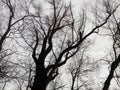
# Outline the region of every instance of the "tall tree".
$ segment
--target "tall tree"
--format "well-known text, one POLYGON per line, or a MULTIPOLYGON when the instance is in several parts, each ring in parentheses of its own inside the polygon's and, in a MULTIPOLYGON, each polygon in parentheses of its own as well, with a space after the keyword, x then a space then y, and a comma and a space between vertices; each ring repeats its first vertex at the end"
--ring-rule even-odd
POLYGON ((18 70, 16 69, 15 71, 15 69, 17 65, 20 66, 16 63, 14 63, 14 53, 15 55, 16 51, 14 51, 16 46, 14 46, 12 42, 14 42, 15 45, 15 42, 13 40, 15 36, 16 32, 20 26, 21 21, 25 19, 24 18, 28 16, 28 14, 23 15, 20 17, 19 18, 20 14, 20 12, 18 17, 18 11, 20 8, 18 4, 19 0, 15 1, 17 0, 1 0, 0 3, 0 11, 1 9, 0 16, 0 78, 1 82, 5 83, 1 90, 3 90, 5 88, 6 84, 6 82, 16 78, 16 74, 18 74, 18 70))
MULTIPOLYGON (((27 17, 23 24, 23 28, 22 26, 21 29, 22 31, 20 33, 22 37, 27 44, 32 50, 31 49, 33 59, 35 64, 35 73, 33 83, 33 87, 32 85, 31 90, 46 90, 47 85, 53 80, 54 80, 59 73, 59 67, 63 66, 65 63, 77 53, 86 39, 95 32, 96 32, 96 30, 106 24, 108 20, 115 11, 115 10, 110 13, 109 12, 105 12, 105 16, 103 20, 103 17, 100 22, 95 24, 94 27, 87 33, 85 33, 86 27, 86 22, 87 16, 86 18, 86 13, 83 9, 83 13, 81 15, 79 21, 78 19, 74 17, 72 10, 72 6, 70 2, 68 5, 63 2, 64 1, 53 0, 49 0, 48 2, 50 6, 49 14, 42 14, 44 13, 41 8, 42 7, 37 7, 36 13, 31 15, 34 17, 28 18, 27 17)), ((104 6, 106 10, 108 9, 106 8, 108 7, 104 6)))
MULTIPOLYGON (((11 27, 12 21, 12 20, 14 17, 14 10, 13 6, 10 1, 11 0, 3 0, 1 1, 0 2, 1 3, 5 4, 3 5, 6 6, 9 11, 8 14, 9 12, 8 16, 9 14, 8 19, 6 23, 7 23, 5 30, 4 28, 2 28, 5 22, 2 22, 5 20, 2 21, 1 19, 0 25, 0 27, 1 25, 0 30, 1 28, 0 33, 1 31, 0 36, 0 61, 1 63, 0 66, 1 64, 0 69, 0 77, 4 78, 5 76, 6 78, 7 68, 8 66, 4 64, 6 63, 3 63, 3 59, 8 56, 12 54, 13 53, 9 53, 9 50, 3 48, 5 44, 4 45, 6 38, 7 40, 9 33, 10 35, 10 31, 12 26, 11 27)), ((2 13, 0 17, 2 18, 2 13)))
POLYGON ((114 59, 111 64, 110 67, 110 71, 108 76, 106 80, 105 81, 103 88, 103 90, 109 90, 110 85, 111 81, 114 77, 115 75, 115 71, 119 65, 120 61, 120 55, 118 51, 117 51, 119 48, 119 37, 118 39, 119 35, 119 31, 120 31, 119 25, 119 21, 117 20, 118 16, 117 18, 117 12, 116 9, 117 10, 120 5, 120 3, 117 2, 117 3, 112 0, 108 0, 104 2, 104 3, 108 9, 111 14, 111 11, 115 10, 116 11, 116 13, 114 13, 112 17, 109 21, 107 25, 106 29, 110 30, 111 32, 110 36, 112 36, 113 42, 113 47, 112 45, 113 49, 114 56, 113 60, 114 59))
POLYGON ((87 88, 87 85, 89 87, 90 86, 92 82, 91 83, 92 79, 93 78, 89 77, 91 72, 95 71, 95 67, 94 66, 96 65, 92 65, 95 63, 91 63, 93 62, 88 60, 91 59, 87 56, 85 54, 88 48, 88 47, 91 43, 88 44, 88 46, 86 41, 86 46, 82 47, 80 51, 78 51, 80 52, 76 54, 75 57, 71 58, 75 60, 73 62, 72 60, 68 66, 67 64, 68 68, 68 72, 70 73, 71 79, 71 86, 70 90, 78 90, 84 88, 88 89, 87 88), (90 78, 87 80, 85 80, 85 78, 90 78), (89 72, 89 76, 88 74, 89 72))

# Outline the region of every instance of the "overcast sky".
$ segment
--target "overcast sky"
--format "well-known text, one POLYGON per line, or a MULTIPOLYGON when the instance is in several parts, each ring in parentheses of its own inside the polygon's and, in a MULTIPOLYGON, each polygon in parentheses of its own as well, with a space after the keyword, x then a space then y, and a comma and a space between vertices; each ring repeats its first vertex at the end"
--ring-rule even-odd
MULTIPOLYGON (((91 53, 90 54, 92 58, 96 58, 97 55, 97 59, 103 57, 106 53, 107 55, 107 51, 105 50, 109 50, 111 48, 110 44, 111 46, 112 41, 109 40, 111 39, 107 36, 101 36, 103 37, 99 36, 96 37, 96 35, 94 35, 92 36, 95 41, 93 45, 92 46, 94 45, 94 47, 91 47, 90 51, 91 53)), ((71 0, 71 1, 74 8, 73 11, 74 9, 74 13, 75 11, 78 15, 77 11, 78 12, 80 11, 80 7, 81 9, 84 5, 82 4, 85 3, 85 2, 91 4, 91 3, 89 2, 93 0, 71 0)), ((42 2, 42 5, 45 7, 47 7, 46 3, 44 3, 43 4, 43 0, 40 1, 41 0, 34 0, 34 4, 39 6, 41 3, 39 3, 39 1, 42 2)), ((105 76, 103 74, 107 73, 106 72, 106 70, 108 68, 104 67, 107 68, 105 69, 104 69, 103 73, 100 73, 104 76, 101 77, 105 76)), ((10 89, 7 88, 6 90, 11 90, 15 87, 11 88, 13 87, 9 88, 10 89)), ((31 8, 31 11, 34 12, 34 9, 31 8)), ((70 0, 66 0, 66 2, 69 1, 70 1, 70 0)))

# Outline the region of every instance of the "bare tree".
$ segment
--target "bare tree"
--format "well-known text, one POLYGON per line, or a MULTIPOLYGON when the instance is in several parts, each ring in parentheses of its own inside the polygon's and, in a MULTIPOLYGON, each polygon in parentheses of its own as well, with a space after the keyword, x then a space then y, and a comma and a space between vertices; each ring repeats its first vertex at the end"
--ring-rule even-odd
POLYGON ((97 66, 98 62, 99 61, 93 61, 90 59, 91 58, 87 56, 86 51, 88 51, 88 47, 91 45, 90 41, 87 41, 84 47, 82 47, 80 51, 78 51, 80 52, 76 54, 72 59, 74 59, 73 62, 72 60, 68 66, 68 72, 70 73, 71 77, 71 89, 69 90, 79 90, 84 88, 86 89, 90 89, 92 86, 92 82, 94 82, 94 80, 92 80, 91 73, 92 73, 99 69, 97 66), (85 79, 86 77, 87 79, 87 80, 85 79))
MULTIPOLYGON (((15 60, 14 56, 15 58, 17 55, 17 52, 15 50, 16 46, 12 44, 16 44, 15 41, 15 39, 18 39, 18 35, 16 38, 15 34, 16 36, 16 31, 17 31, 21 24, 20 24, 22 20, 24 20, 25 17, 29 16, 28 14, 22 15, 20 18, 20 13, 18 17, 17 13, 18 15, 18 9, 20 8, 18 4, 19 0, 1 0, 0 3, 1 6, 0 7, 1 11, 0 16, 0 80, 1 84, 5 84, 2 86, 1 85, 2 89, 0 90, 4 90, 4 89, 6 85, 8 80, 9 81, 15 79, 17 79, 18 77, 18 73, 19 75, 20 77, 19 78, 21 78, 20 74, 17 72, 19 72, 18 68, 16 67, 21 66, 14 62, 15 60), (15 55, 16 53, 16 56, 15 55)), ((15 61, 19 60, 16 58, 17 60, 15 61)), ((22 12, 24 12, 23 10, 22 12)))
MULTIPOLYGON (((9 14, 7 18, 8 23, 7 24, 5 30, 1 28, 2 34, 1 32, 0 43, 1 60, 5 57, 10 55, 13 53, 8 53, 8 51, 5 51, 3 47, 5 44, 4 42, 8 40, 8 38, 12 33, 12 35, 16 34, 13 30, 20 33, 25 42, 30 48, 26 48, 33 54, 29 57, 34 60, 34 64, 35 68, 31 68, 31 66, 29 63, 30 67, 26 68, 19 64, 11 62, 8 60, 9 64, 11 64, 17 67, 18 66, 22 67, 26 72, 27 74, 20 75, 18 81, 20 85, 20 89, 21 89, 22 83, 24 80, 19 80, 22 76, 22 79, 27 78, 23 75, 28 76, 28 80, 24 79, 28 82, 27 90, 29 87, 33 90, 37 90, 39 89, 43 90, 46 90, 47 85, 58 76, 59 72, 59 67, 63 66, 69 60, 80 51, 80 49, 85 42, 87 38, 87 37, 96 32, 96 30, 106 24, 108 20, 114 12, 115 12, 116 8, 112 11, 106 11, 105 14, 106 15, 99 23, 95 23, 94 27, 87 33, 85 33, 86 27, 86 22, 87 18, 85 9, 83 11, 79 19, 79 20, 75 18, 73 13, 72 10, 72 6, 70 2, 67 6, 63 1, 53 0, 49 0, 48 2, 50 6, 50 14, 46 15, 47 14, 43 14, 41 7, 34 8, 36 9, 36 13, 33 14, 29 12, 28 7, 26 9, 26 13, 22 17, 18 18, 16 12, 16 4, 13 4, 15 0, 2 0, 1 2, 7 7, 9 14), (34 75, 34 76, 31 75, 35 74, 34 75), (4 51, 5 53, 2 52, 4 51), (29 74, 27 73, 30 72, 29 74)), ((1 71, 5 71, 6 67, 6 63, 1 64, 1 71)), ((20 69, 14 74, 14 78, 18 78, 17 74, 20 69)), ((105 5, 106 10, 109 10, 107 5, 106 7, 105 5)), ((5 74, 0 74, 0 75, 4 75, 8 72, 3 73, 5 74)), ((11 37, 12 39, 17 38, 15 37, 11 37)), ((77 67, 79 68, 82 66, 80 65, 77 67)), ((80 70, 76 71, 79 72, 79 71, 80 70)))
POLYGON ((84 75, 87 70, 84 70, 84 65, 86 68, 85 61, 85 55, 84 55, 86 47, 84 47, 84 50, 80 50, 80 53, 78 53, 75 57, 71 58, 75 60, 73 61, 71 61, 68 67, 68 72, 70 73, 71 77, 71 82, 72 80, 71 86, 71 90, 78 90, 86 84, 83 80, 80 80, 83 78, 81 78, 83 74, 84 77, 83 73, 84 75), (83 54, 80 54, 81 52, 83 54), (77 57, 77 61, 76 59, 77 57), (82 81, 84 82, 81 82, 82 81))
MULTIPOLYGON (((104 84, 103 90, 108 90, 109 89, 111 80, 113 79, 115 74, 116 74, 115 71, 118 66, 119 66, 120 60, 120 56, 118 51, 117 50, 119 47, 119 37, 118 39, 119 33, 119 22, 116 17, 117 12, 115 13, 114 13, 112 17, 109 21, 106 28, 104 29, 109 29, 111 32, 110 36, 112 36, 113 40, 113 47, 112 45, 113 49, 114 57, 112 62, 110 66, 110 71, 108 76, 104 84)), ((109 11, 110 12, 117 9, 119 7, 120 3, 118 1, 117 3, 112 0, 108 0, 104 1, 104 3, 105 7, 106 6, 109 11)))
MULTIPOLYGON (((55 0, 49 0, 48 2, 50 5, 50 11, 49 9, 50 14, 46 15, 47 14, 43 14, 43 12, 41 8, 37 8, 35 15, 32 14, 33 17, 29 18, 26 18, 23 23, 23 27, 21 27, 21 29, 20 33, 22 37, 27 44, 31 49, 29 49, 32 53, 32 57, 34 61, 35 65, 34 81, 31 89, 34 90, 46 90, 47 85, 53 80, 54 80, 59 73, 59 67, 63 66, 64 64, 78 52, 85 40, 99 28, 106 24, 108 20, 115 11, 116 9, 112 11, 110 12, 112 13, 106 12, 105 13, 105 17, 94 26, 87 34, 85 33, 86 23, 86 13, 83 9, 83 12, 78 21, 78 19, 76 20, 73 14, 72 9, 71 3, 67 5, 64 2, 55 0)), ((105 9, 107 8, 105 5, 105 9)))
MULTIPOLYGON (((1 30, 0 33, 1 31, 0 36, 0 64, 1 62, 0 67, 0 78, 2 78, 6 77, 6 75, 8 72, 9 65, 7 64, 8 63, 3 60, 7 57, 8 57, 14 53, 10 51, 12 51, 13 50, 5 49, 4 45, 5 46, 5 44, 4 44, 6 39, 7 39, 9 34, 10 34, 10 32, 12 25, 11 27, 12 21, 12 20, 14 17, 14 10, 13 6, 10 1, 11 0, 1 0, 0 3, 3 3, 5 6, 5 8, 6 6, 9 11, 8 14, 9 12, 8 16, 9 14, 8 19, 6 23, 7 23, 5 30, 4 28, 2 28, 5 22, 2 22, 5 20, 1 21, 0 26, 1 30)), ((2 18, 2 13, 0 17, 2 18)))

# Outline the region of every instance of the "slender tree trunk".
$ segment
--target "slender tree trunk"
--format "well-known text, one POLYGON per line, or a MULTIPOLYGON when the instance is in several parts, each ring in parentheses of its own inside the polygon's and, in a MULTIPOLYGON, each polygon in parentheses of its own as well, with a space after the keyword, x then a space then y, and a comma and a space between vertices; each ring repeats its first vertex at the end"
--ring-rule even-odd
POLYGON ((47 83, 47 76, 44 68, 42 68, 38 66, 37 66, 36 70, 36 74, 34 80, 33 86, 31 90, 46 90, 47 85, 46 81, 47 83))
POLYGON ((109 76, 108 75, 107 79, 104 84, 103 90, 108 90, 110 85, 110 83, 113 77, 114 71, 116 69, 112 70, 111 69, 109 76))
POLYGON ((120 54, 117 59, 111 64, 111 69, 106 81, 105 81, 104 85, 103 90, 108 90, 110 85, 110 83, 113 77, 115 69, 116 69, 120 62, 120 54))
POLYGON ((75 90, 74 89, 75 78, 73 76, 72 83, 71 90, 75 90))

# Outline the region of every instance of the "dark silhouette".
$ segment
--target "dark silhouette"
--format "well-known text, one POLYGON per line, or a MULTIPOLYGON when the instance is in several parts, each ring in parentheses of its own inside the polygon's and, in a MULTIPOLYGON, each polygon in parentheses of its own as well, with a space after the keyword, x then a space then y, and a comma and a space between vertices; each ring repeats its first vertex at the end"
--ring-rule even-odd
MULTIPOLYGON (((32 90, 46 90, 47 87, 49 83, 55 79, 59 74, 59 69, 69 61, 74 56, 78 53, 83 45, 84 44, 86 44, 86 39, 94 33, 98 33, 99 29, 107 24, 109 19, 112 17, 118 6, 112 9, 109 4, 110 0, 106 0, 109 2, 104 2, 103 9, 106 9, 99 12, 103 11, 101 15, 98 15, 98 11, 96 10, 93 16, 96 15, 90 20, 93 20, 91 30, 88 30, 89 28, 85 26, 91 21, 86 22, 88 18, 85 10, 82 11, 79 18, 75 18, 75 16, 72 10, 72 6, 70 2, 66 4, 61 0, 48 0, 48 4, 50 5, 49 14, 44 13, 42 7, 36 6, 38 7, 32 6, 32 0, 28 3, 26 0, 26 6, 23 5, 23 7, 18 5, 18 7, 16 7, 22 9, 20 8, 25 8, 23 9, 26 10, 22 12, 26 14, 22 16, 18 15, 19 19, 17 18, 17 8, 15 11, 16 6, 14 1, 8 0, 2 0, 2 1, 9 10, 8 24, 7 27, 6 31, 4 33, 0 38, 0 52, 3 48, 4 43, 12 29, 15 29, 19 38, 24 40, 27 48, 29 52, 31 57, 30 57, 25 60, 28 60, 32 58, 34 64, 30 66, 27 63, 25 67, 21 66, 27 71, 24 72, 28 73, 24 75, 28 76, 28 80, 26 80, 27 84, 28 85, 26 89, 29 90, 29 88, 32 90), (31 13, 29 9, 31 9, 31 7, 34 8, 35 9, 35 13, 31 13)), ((119 55, 117 59, 111 64, 111 68, 110 73, 106 81, 105 82, 103 90, 107 90, 109 88, 110 82, 113 76, 114 72, 118 65, 120 61, 120 57, 119 55)), ((72 75, 73 74, 72 81, 71 90, 74 90, 75 82, 75 80, 79 75, 82 62, 80 62, 80 64, 76 66, 77 70, 71 70, 76 73, 74 73, 70 74, 72 75)), ((13 30, 13 35, 16 34, 13 30)), ((64 87, 63 85, 59 88, 64 87)), ((76 89, 79 89, 79 85, 78 88, 76 89)), ((12 37, 15 38, 17 37, 12 37)))
POLYGON ((113 62, 112 61, 110 72, 104 84, 103 90, 109 90, 110 83, 113 77, 115 70, 118 66, 120 62, 120 54, 117 59, 113 62))
MULTIPOLYGON (((113 49, 114 56, 114 60, 111 64, 110 67, 110 71, 108 76, 104 84, 103 89, 104 90, 109 90, 110 85, 111 81, 114 77, 116 68, 119 66, 120 60, 120 55, 118 54, 117 53, 117 49, 119 48, 119 44, 117 43, 120 43, 119 40, 120 39, 116 36, 120 34, 119 33, 120 30, 118 21, 115 15, 113 13, 113 15, 112 19, 116 22, 112 23, 114 22, 109 23, 111 22, 108 23, 111 24, 115 25, 115 28, 117 29, 113 29, 113 27, 108 26, 110 31, 111 31, 111 35, 113 40, 113 47, 112 45, 113 49)), ((108 8, 110 13, 111 13, 112 9, 115 11, 117 10, 117 9, 120 5, 120 4, 116 4, 116 6, 114 7, 110 4, 115 2, 112 2, 112 0, 110 1, 106 1, 106 4, 105 4, 107 8, 108 8)))
MULTIPOLYGON (((78 52, 83 43, 86 39, 89 36, 95 32, 95 30, 96 30, 106 24, 111 15, 115 12, 114 11, 111 13, 107 14, 107 15, 103 21, 98 25, 93 28, 90 32, 85 35, 84 31, 85 29, 85 24, 86 16, 85 11, 83 11, 82 16, 79 21, 80 24, 76 23, 76 21, 73 14, 71 6, 71 3, 67 6, 62 3, 59 2, 61 1, 52 0, 48 2, 51 5, 52 11, 50 14, 51 15, 46 15, 45 17, 41 15, 40 11, 38 9, 39 12, 37 12, 38 16, 33 16, 33 19, 30 21, 36 21, 29 24, 31 28, 27 29, 31 31, 31 36, 34 36, 37 39, 31 42, 33 43, 30 44, 24 35, 24 33, 21 33, 22 36, 25 41, 32 49, 32 57, 35 63, 35 75, 33 85, 31 88, 33 90, 46 90, 47 85, 53 80, 54 80, 59 73, 59 67, 60 67, 67 63, 66 62, 78 52), (55 52, 55 48, 54 46, 58 40, 57 40, 58 39, 60 39, 60 37, 64 37, 59 41, 61 41, 61 45, 59 44, 57 48, 59 48, 57 52, 55 52), (48 60, 49 55, 53 56, 55 58, 49 59, 48 65, 45 65, 46 60, 48 60), (38 26, 36 26, 36 23, 38 23, 38 26), (56 40, 56 42, 52 40, 56 40), (77 29, 76 27, 77 24, 77 29), (66 31, 68 30, 69 32, 66 31), (37 21, 38 20, 40 21, 37 21)), ((30 35, 28 35, 29 36, 30 38, 30 35)))

